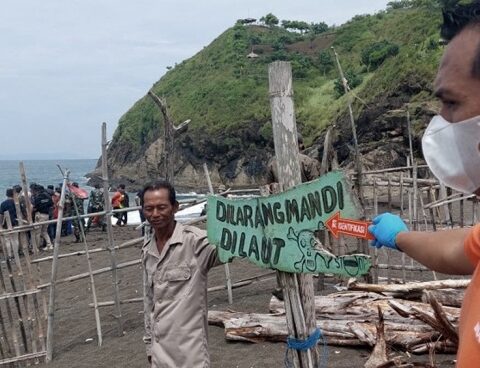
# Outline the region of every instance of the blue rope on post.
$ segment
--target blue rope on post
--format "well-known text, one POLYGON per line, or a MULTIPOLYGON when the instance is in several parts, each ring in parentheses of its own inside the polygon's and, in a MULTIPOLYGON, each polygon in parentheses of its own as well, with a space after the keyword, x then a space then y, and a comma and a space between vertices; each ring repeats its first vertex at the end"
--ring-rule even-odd
POLYGON ((316 345, 319 340, 323 340, 323 357, 321 357, 321 362, 320 367, 324 366, 325 367, 327 366, 328 356, 328 352, 326 340, 323 336, 321 331, 318 327, 312 334, 308 336, 305 340, 292 337, 287 337, 287 349, 285 355, 285 365, 287 368, 291 368, 292 366, 291 362, 288 355, 290 349, 300 351, 306 351, 316 346, 316 345))

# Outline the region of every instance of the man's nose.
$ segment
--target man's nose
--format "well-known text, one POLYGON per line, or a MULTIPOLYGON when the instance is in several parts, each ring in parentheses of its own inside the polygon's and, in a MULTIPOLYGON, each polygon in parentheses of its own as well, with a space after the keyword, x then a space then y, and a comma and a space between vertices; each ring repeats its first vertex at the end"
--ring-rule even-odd
POLYGON ((160 215, 160 213, 159 209, 155 208, 154 208, 152 213, 153 214, 151 215, 155 217, 160 215))

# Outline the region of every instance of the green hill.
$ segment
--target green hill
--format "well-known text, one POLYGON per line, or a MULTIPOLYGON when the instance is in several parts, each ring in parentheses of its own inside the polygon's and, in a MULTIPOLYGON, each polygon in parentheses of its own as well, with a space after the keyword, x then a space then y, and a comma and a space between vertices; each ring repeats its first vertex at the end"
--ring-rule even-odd
MULTIPOLYGON (((353 91, 354 109, 362 152, 366 154, 375 149, 390 164, 404 162, 406 138, 402 126, 405 114, 404 110, 408 105, 417 134, 421 132, 434 108, 431 87, 442 50, 438 31, 442 13, 434 0, 404 1, 390 3, 389 9, 370 15, 358 15, 343 25, 316 35, 313 31, 301 33, 289 31, 280 26, 251 25, 238 23, 226 31, 200 52, 170 69, 152 88, 155 93, 166 98, 172 118, 177 122, 192 119, 187 131, 176 139, 176 182, 181 186, 204 185, 202 163, 207 162, 212 172, 213 182, 234 185, 250 185, 262 182, 266 164, 273 151, 267 72, 268 64, 275 60, 288 60, 292 64, 297 122, 313 157, 320 151, 326 126, 335 125, 335 145, 341 162, 348 163, 351 154, 349 124, 346 110, 346 95, 342 96, 331 45, 336 51, 353 91), (258 57, 250 59, 246 56, 253 51, 258 57), (385 150, 390 152, 385 158, 385 150)), ((162 144, 163 118, 151 99, 147 96, 138 101, 120 120, 109 149, 109 164, 113 178, 130 182, 134 185, 151 178, 162 176, 161 154, 162 144)), ((387 163, 378 162, 373 155, 371 165, 382 166, 387 163)))

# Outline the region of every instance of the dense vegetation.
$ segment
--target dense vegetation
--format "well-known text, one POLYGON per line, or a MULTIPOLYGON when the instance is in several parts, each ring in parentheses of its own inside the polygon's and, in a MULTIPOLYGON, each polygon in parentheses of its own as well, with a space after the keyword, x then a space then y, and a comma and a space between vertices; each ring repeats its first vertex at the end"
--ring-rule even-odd
MULTIPOLYGON (((192 119, 188 135, 193 138, 191 145, 201 145, 203 136, 212 140, 221 135, 224 149, 229 147, 248 148, 249 142, 244 142, 235 132, 247 123, 257 123, 261 140, 271 142, 270 113, 267 67, 273 60, 289 60, 293 69, 296 113, 308 145, 329 125, 336 122, 345 112, 346 98, 338 73, 332 46, 338 54, 347 79, 355 97, 355 111, 357 115, 383 97, 397 92, 399 86, 421 85, 421 89, 413 89, 409 98, 413 104, 431 100, 428 90, 435 73, 441 51, 438 28, 441 18, 439 3, 434 0, 403 0, 391 2, 386 10, 370 15, 358 15, 342 26, 329 28, 321 19, 311 24, 295 20, 279 20, 274 14, 266 14, 258 23, 251 20, 240 20, 196 55, 172 67, 152 88, 155 93, 166 97, 171 115, 176 122, 192 119), (258 58, 246 58, 252 50, 258 58)), ((154 139, 159 137, 162 119, 158 109, 148 97, 143 97, 121 119, 114 135, 113 145, 129 146, 131 160, 136 159, 154 139)))

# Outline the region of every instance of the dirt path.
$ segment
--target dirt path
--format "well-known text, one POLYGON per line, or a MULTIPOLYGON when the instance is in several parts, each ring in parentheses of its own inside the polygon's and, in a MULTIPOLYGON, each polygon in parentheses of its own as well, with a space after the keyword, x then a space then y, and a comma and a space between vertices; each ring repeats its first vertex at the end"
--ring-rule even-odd
MULTIPOLYGON (((92 300, 88 278, 80 281, 58 285, 57 290, 57 305, 55 319, 55 340, 54 361, 47 366, 51 368, 64 367, 91 367, 126 368, 147 367, 144 345, 142 341, 143 329, 143 305, 139 303, 122 305, 124 337, 117 336, 117 325, 113 316, 113 307, 101 308, 101 318, 103 333, 103 346, 99 349, 96 344, 96 333, 93 309, 87 306, 92 300), (93 342, 86 342, 88 338, 93 338, 93 342)), ((228 367, 248 368, 255 367, 275 368, 284 366, 285 343, 269 343, 255 344, 226 342, 222 328, 209 325, 209 346, 213 368, 228 367)), ((229 309, 246 312, 268 312, 268 304, 276 279, 269 280, 234 290, 234 305, 228 305, 226 291, 218 291, 210 293, 208 299, 209 308, 220 310, 229 309)), ((362 367, 369 353, 368 349, 350 349, 328 346, 328 367, 362 367)), ((119 271, 119 286, 122 299, 138 297, 142 295, 141 281, 142 277, 141 266, 137 265, 119 271)), ((85 256, 77 256, 59 260, 58 278, 85 272, 87 268, 85 256)), ((266 272, 244 261, 235 261, 230 265, 233 281, 266 272)), ((112 300, 112 280, 110 272, 95 277, 98 301, 112 300)), ((132 227, 114 228, 116 244, 134 238, 141 234, 132 227)), ((101 247, 106 241, 106 234, 94 229, 87 237, 91 249, 101 247)), ((132 247, 118 251, 118 263, 128 261, 140 257, 140 248, 132 247)), ((225 279, 223 266, 212 270, 209 276, 209 286, 223 285, 225 279)), ((93 254, 93 269, 110 266, 110 260, 107 252, 93 254)), ((444 355, 437 355, 436 360, 439 367, 453 367, 454 356, 444 355)), ((82 249, 82 245, 67 242, 62 239, 61 253, 82 249)), ((42 265, 43 282, 49 281, 51 264, 45 261, 42 265)), ((421 356, 418 360, 427 362, 428 356, 421 356)))

